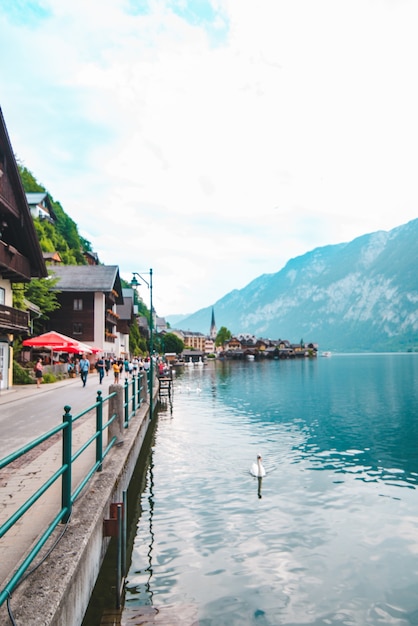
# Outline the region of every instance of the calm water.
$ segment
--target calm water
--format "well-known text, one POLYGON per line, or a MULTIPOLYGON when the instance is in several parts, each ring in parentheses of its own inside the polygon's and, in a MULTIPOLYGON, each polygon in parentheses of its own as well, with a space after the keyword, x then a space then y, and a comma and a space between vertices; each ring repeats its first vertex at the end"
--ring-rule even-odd
POLYGON ((178 372, 172 411, 160 412, 145 483, 128 579, 125 605, 128 611, 145 604, 170 613, 186 625, 198 620, 200 625, 315 625, 418 624, 418 355, 352 355, 301 361, 219 362, 178 372), (262 455, 267 474, 260 483, 248 471, 258 452, 262 455))

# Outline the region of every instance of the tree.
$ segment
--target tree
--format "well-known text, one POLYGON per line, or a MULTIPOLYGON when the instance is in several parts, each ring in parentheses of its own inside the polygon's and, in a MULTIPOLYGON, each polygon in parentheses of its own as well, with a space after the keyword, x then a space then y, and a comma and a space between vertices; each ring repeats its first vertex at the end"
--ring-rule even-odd
POLYGON ((215 342, 216 347, 221 346, 232 337, 231 333, 226 327, 222 326, 219 330, 216 337, 215 342))
POLYGON ((13 307, 23 310, 28 309, 24 301, 27 300, 39 307, 41 314, 33 323, 33 334, 38 334, 44 331, 44 322, 50 318, 48 314, 60 307, 57 297, 58 291, 52 289, 57 283, 59 279, 50 277, 38 279, 34 278, 28 284, 16 283, 12 284, 13 294, 13 307))
POLYGON ((179 354, 184 350, 184 343, 178 336, 173 333, 168 333, 164 335, 164 348, 165 352, 169 352, 179 354))
POLYGON ((141 336, 138 325, 136 321, 130 326, 129 339, 129 345, 130 353, 135 356, 147 353, 147 347, 145 338, 141 336))
POLYGON ((46 220, 34 219, 34 223, 42 251, 45 252, 59 252, 62 260, 65 265, 82 265, 87 263, 83 255, 83 251, 87 251, 91 252, 91 244, 79 234, 77 225, 65 212, 60 203, 54 200, 43 185, 39 184, 32 173, 24 165, 18 164, 19 171, 23 187, 26 193, 43 192, 47 194, 56 218, 54 225, 46 220))

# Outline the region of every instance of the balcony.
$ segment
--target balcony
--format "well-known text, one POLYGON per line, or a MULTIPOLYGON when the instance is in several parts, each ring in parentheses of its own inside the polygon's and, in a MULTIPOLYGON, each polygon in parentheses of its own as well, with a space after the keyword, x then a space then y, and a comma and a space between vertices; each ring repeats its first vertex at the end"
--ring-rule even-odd
POLYGON ((11 245, 6 244, 5 242, 0 240, 0 269, 3 278, 15 281, 26 281, 30 280, 31 274, 31 270, 29 260, 24 256, 15 248, 11 245))
POLYGON ((0 332, 7 332, 11 333, 18 332, 29 332, 29 312, 2 305, 0 305, 0 332))
POLYGON ((110 333, 106 331, 105 334, 105 341, 111 343, 115 343, 116 335, 112 333, 110 333))
POLYGON ((119 315, 110 309, 107 309, 106 312, 106 322, 108 322, 113 325, 116 325, 120 317, 119 315))

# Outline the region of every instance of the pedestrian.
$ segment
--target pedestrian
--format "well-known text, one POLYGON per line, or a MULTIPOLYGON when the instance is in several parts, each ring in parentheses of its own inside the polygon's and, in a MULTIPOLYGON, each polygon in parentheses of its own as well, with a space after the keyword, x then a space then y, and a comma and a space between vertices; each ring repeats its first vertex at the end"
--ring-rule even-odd
POLYGON ((105 361, 105 366, 106 376, 108 376, 111 365, 111 362, 109 358, 106 358, 105 361))
POLYGON ((35 372, 35 376, 38 389, 43 381, 43 367, 42 360, 40 357, 34 367, 35 372))
POLYGON ((81 379, 83 383, 83 387, 85 387, 86 386, 87 378, 89 371, 90 364, 84 353, 79 363, 81 379))
POLYGON ((99 357, 97 361, 95 366, 97 371, 99 375, 99 383, 102 384, 102 382, 104 375, 104 359, 101 357, 99 357))
POLYGON ((119 383, 120 367, 118 362, 116 361, 114 361, 112 367, 114 375, 114 384, 118 384, 119 383))

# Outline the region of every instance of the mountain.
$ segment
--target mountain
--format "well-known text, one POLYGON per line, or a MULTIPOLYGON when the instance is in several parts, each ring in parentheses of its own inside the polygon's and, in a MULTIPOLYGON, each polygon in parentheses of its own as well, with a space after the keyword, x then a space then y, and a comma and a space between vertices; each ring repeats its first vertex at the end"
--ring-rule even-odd
MULTIPOLYGON (((348 243, 320 247, 289 261, 278 273, 262 275, 240 290, 232 291, 214 304, 217 327, 226 326, 233 334, 250 333, 259 337, 319 343, 320 349, 339 351, 383 351, 418 350, 418 219, 389 231, 380 231, 359 237, 348 243)), ((212 307, 207 307, 181 320, 178 327, 208 333, 210 324, 212 307)))

